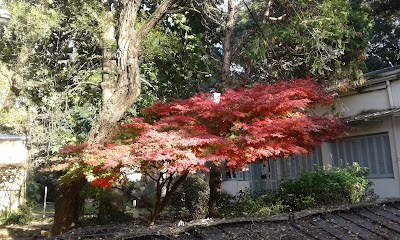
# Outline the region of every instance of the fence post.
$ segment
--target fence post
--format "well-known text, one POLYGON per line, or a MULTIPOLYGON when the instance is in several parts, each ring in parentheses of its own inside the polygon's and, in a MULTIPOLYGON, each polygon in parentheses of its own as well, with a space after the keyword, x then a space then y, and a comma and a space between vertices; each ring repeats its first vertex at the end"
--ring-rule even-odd
POLYGON ((47 186, 45 186, 44 191, 44 196, 43 211, 43 218, 45 218, 46 212, 47 197, 47 186))

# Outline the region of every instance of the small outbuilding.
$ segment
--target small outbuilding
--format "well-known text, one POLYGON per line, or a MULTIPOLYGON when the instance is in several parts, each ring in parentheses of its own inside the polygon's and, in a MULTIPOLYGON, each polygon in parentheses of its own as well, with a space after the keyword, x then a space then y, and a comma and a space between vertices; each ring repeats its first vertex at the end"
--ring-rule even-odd
POLYGON ((0 134, 0 211, 10 211, 14 210, 25 201, 25 188, 27 155, 26 142, 27 138, 21 136, 5 134, 0 134))

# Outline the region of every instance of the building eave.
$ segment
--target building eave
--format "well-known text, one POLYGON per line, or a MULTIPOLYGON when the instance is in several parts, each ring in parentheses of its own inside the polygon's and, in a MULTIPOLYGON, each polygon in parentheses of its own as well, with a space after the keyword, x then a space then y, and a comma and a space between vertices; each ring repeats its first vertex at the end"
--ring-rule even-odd
POLYGON ((369 113, 365 114, 361 114, 349 117, 344 118, 345 121, 349 123, 364 121, 370 121, 378 119, 381 117, 389 116, 393 115, 397 116, 398 114, 400 117, 400 108, 395 108, 397 109, 391 109, 369 113))

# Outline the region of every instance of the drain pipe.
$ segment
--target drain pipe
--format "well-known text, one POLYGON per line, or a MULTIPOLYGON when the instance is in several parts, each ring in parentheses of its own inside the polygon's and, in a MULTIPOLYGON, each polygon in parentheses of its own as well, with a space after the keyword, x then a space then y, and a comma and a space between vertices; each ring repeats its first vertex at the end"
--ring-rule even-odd
MULTIPOLYGON (((400 174, 400 142, 398 134, 396 119, 396 115, 395 117, 394 113, 391 117, 393 133, 394 137, 394 141, 396 157, 397 162, 399 171, 398 173, 400 174)), ((391 85, 390 80, 387 80, 386 83, 389 101, 389 105, 390 109, 394 109, 394 102, 393 98, 391 85)))
POLYGON ((390 109, 393 109, 394 107, 394 102, 392 92, 390 80, 386 80, 386 84, 388 95, 389 101, 389 105, 390 109))

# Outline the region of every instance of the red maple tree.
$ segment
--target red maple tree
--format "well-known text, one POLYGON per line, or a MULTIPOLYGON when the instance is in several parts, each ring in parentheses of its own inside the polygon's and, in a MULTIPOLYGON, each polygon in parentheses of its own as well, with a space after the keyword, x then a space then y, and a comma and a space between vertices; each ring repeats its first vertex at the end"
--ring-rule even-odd
POLYGON ((111 187, 113 181, 117 181, 123 173, 120 169, 132 168, 147 175, 156 182, 157 190, 155 208, 152 213, 152 224, 157 219, 175 191, 189 173, 207 169, 206 162, 227 161, 229 168, 240 169, 258 159, 268 159, 308 153, 325 141, 332 141, 343 135, 346 126, 339 120, 328 114, 317 115, 312 112, 317 107, 321 108, 331 105, 334 100, 334 93, 327 92, 323 86, 310 79, 299 79, 292 82, 282 81, 273 85, 259 84, 247 89, 229 90, 221 95, 219 103, 214 102, 211 94, 200 93, 186 100, 178 100, 168 103, 159 102, 144 110, 144 118, 135 118, 122 125, 117 136, 107 144, 99 146, 80 146, 66 147, 62 152, 70 156, 68 163, 61 166, 80 170, 79 174, 84 174, 93 186, 111 187))

